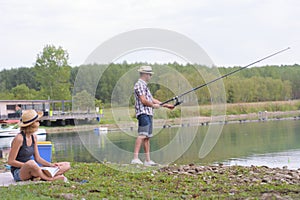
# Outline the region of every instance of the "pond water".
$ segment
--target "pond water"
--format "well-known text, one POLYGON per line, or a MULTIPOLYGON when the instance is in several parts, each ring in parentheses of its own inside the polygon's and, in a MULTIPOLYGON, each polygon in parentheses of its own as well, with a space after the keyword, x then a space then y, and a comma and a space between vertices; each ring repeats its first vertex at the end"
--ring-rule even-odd
MULTIPOLYGON (((300 120, 279 120, 275 121, 225 124, 220 135, 213 136, 216 142, 211 151, 201 159, 199 156, 199 150, 203 144, 209 126, 189 127, 168 128, 156 130, 156 134, 151 140, 151 153, 152 159, 161 164, 173 163, 184 164, 194 163, 201 164, 210 164, 223 163, 227 165, 263 165, 271 167, 279 167, 288 166, 289 169, 296 169, 300 168, 300 120)), ((47 139, 51 141, 54 146, 54 151, 53 156, 58 161, 81 161, 85 162, 106 161, 117 163, 130 163, 133 155, 132 151, 134 147, 136 131, 122 132, 109 132, 106 134, 100 134, 96 131, 71 133, 48 134, 47 139)), ((139 157, 143 160, 143 152, 139 157)), ((213 127, 218 125, 209 125, 213 127)))

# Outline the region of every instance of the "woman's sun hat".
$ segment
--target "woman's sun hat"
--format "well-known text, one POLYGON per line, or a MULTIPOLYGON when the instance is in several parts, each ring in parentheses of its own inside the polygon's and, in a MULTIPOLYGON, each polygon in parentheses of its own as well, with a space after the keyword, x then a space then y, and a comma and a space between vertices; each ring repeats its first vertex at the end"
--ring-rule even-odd
POLYGON ((138 72, 148 74, 154 74, 152 70, 152 67, 150 66, 141 66, 138 70, 138 72))
POLYGON ((23 112, 22 116, 18 125, 20 126, 18 127, 26 127, 32 124, 36 121, 41 120, 39 119, 43 116, 43 112, 37 112, 34 110, 27 110, 23 111, 23 112))

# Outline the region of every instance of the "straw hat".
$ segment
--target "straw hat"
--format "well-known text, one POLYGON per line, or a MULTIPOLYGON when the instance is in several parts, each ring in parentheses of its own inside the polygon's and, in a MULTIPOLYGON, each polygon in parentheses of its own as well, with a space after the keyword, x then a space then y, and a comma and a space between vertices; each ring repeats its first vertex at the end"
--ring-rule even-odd
POLYGON ((152 71, 152 67, 150 66, 141 66, 138 70, 138 72, 143 73, 150 74, 154 74, 152 71))
POLYGON ((43 112, 37 112, 34 110, 27 110, 23 111, 23 112, 22 116, 18 125, 21 127, 26 127, 32 124, 36 121, 37 121, 43 116, 43 112))

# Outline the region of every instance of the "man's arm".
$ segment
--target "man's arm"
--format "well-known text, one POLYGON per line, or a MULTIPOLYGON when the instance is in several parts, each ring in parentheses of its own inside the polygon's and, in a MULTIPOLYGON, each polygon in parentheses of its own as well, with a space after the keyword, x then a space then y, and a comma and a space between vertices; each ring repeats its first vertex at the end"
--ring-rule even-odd
MULTIPOLYGON (((140 95, 142 96, 139 96, 139 98, 141 101, 143 105, 154 108, 156 109, 160 107, 161 101, 160 101, 157 99, 153 98, 152 101, 152 102, 147 100, 144 95, 140 95)), ((173 108, 174 110, 174 105, 170 104, 164 104, 161 106, 172 110, 173 108)))
POLYGON ((141 101, 143 105, 154 108, 158 108, 161 106, 159 105, 161 104, 157 103, 159 101, 153 98, 152 102, 147 100, 144 95, 140 95, 139 98, 141 101))
POLYGON ((161 102, 157 99, 153 98, 152 101, 152 102, 156 104, 160 104, 161 102))
MULTIPOLYGON (((162 107, 168 108, 172 110, 173 108, 174 110, 174 105, 170 104, 163 104, 162 107)), ((158 104, 160 107, 160 105, 162 102, 157 99, 153 98, 152 102, 155 104, 158 104)))

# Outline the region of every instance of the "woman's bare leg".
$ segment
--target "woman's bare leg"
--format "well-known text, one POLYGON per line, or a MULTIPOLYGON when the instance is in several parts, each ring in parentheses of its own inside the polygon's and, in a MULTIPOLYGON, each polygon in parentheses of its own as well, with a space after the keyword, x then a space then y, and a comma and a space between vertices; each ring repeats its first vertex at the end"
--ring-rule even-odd
MULTIPOLYGON (((39 177, 44 180, 51 181, 54 179, 50 177, 49 177, 43 173, 39 166, 37 164, 34 160, 29 160, 21 167, 20 172, 20 179, 24 181, 27 180, 31 179, 33 177, 39 177)), ((63 180, 63 178, 60 179, 63 180)))
POLYGON ((69 162, 60 162, 55 164, 59 165, 58 166, 59 168, 59 172, 58 170, 57 175, 61 175, 68 171, 71 167, 69 162))

